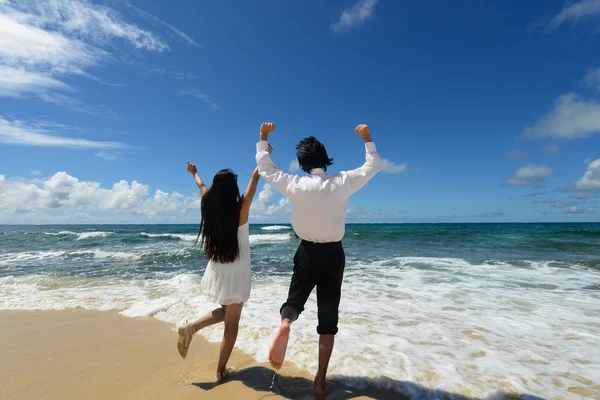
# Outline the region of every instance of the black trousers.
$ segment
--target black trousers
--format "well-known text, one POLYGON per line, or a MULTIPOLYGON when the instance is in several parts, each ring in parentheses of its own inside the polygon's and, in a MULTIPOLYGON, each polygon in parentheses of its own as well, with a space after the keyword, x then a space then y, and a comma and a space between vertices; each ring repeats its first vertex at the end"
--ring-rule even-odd
POLYGON ((327 243, 314 243, 306 241, 302 241, 294 257, 294 271, 289 290, 288 298, 281 308, 292 307, 300 315, 304 310, 304 306, 312 290, 317 286, 318 322, 317 333, 335 335, 338 331, 338 321, 339 307, 345 262, 345 253, 341 242, 327 243))

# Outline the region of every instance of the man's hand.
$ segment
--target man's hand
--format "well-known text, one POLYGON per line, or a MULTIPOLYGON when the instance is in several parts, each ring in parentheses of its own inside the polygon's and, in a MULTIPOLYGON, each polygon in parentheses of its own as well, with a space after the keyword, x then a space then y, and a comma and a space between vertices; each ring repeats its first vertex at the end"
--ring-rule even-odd
POLYGON ((187 172, 192 173, 190 174, 195 175, 197 173, 197 169, 195 165, 192 163, 188 161, 187 162, 187 172))
POLYGON ((276 127, 274 123, 270 122, 266 122, 261 124, 260 131, 260 137, 262 141, 267 140, 269 134, 274 131, 276 127))
POLYGON ((359 125, 355 128, 356 134, 362 138, 366 142, 364 143, 370 142, 372 141, 369 128, 366 124, 362 124, 360 125, 359 125))

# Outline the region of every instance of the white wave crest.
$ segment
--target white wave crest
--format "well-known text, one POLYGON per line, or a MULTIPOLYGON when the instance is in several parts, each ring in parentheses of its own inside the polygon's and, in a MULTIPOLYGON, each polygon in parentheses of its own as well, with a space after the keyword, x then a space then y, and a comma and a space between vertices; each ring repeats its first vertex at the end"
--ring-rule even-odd
POLYGON ((276 231, 287 230, 292 229, 288 226, 274 225, 272 226, 266 226, 261 228, 261 230, 268 231, 276 231))
POLYGON ((78 240, 83 240, 93 238, 105 237, 109 236, 113 234, 113 232, 93 231, 95 232, 86 232, 80 233, 77 239, 78 240))
POLYGON ((260 244, 278 242, 286 242, 292 239, 292 235, 287 233, 285 234, 264 234, 250 235, 249 239, 251 244, 260 244))
POLYGON ((74 235, 78 235, 80 234, 75 232, 69 231, 62 231, 58 232, 44 232, 45 235, 52 236, 65 236, 74 235))
POLYGON ((165 238, 176 239, 184 241, 193 242, 197 239, 197 235, 185 234, 171 234, 167 233, 161 234, 152 234, 144 232, 138 234, 143 237, 150 238, 165 238))

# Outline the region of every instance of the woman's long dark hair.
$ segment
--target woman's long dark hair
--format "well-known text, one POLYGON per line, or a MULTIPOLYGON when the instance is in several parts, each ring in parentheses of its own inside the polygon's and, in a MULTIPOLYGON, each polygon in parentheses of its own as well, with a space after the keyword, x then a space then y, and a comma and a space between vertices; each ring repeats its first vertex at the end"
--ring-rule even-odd
POLYGON ((237 234, 239 222, 241 201, 242 200, 237 183, 237 176, 229 169, 220 170, 215 176, 212 185, 203 197, 201 203, 201 222, 197 242, 202 234, 201 243, 204 249, 206 258, 213 261, 223 263, 232 263, 239 255, 238 238, 237 234))

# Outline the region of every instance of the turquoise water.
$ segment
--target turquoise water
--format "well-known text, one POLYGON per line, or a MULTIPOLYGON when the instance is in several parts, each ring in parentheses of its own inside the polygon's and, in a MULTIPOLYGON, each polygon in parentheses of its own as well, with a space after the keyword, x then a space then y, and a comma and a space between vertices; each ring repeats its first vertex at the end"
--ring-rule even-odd
MULTIPOLYGON (((405 388, 392 382, 407 381, 476 397, 492 397, 496 391, 533 394, 544 397, 579 398, 569 388, 595 389, 600 383, 600 224, 455 224, 349 225, 344 241, 347 257, 338 343, 332 361, 332 373, 345 377, 351 385, 353 378, 368 378, 402 392, 405 388), (393 380, 382 382, 382 374, 393 380)), ((93 309, 115 309, 130 317, 151 316, 176 324, 211 309, 199 288, 206 261, 194 241, 198 230, 196 225, 63 225, 59 226, 0 226, 0 309, 60 309, 78 307, 93 309)), ((291 272, 291 260, 299 241, 288 224, 276 225, 251 225, 253 293, 244 311, 238 347, 262 360, 266 357, 271 329, 277 325, 279 305, 285 300, 291 272)), ((311 298, 295 329, 288 359, 299 367, 314 372, 316 356, 316 299, 311 298)), ((211 340, 220 340, 220 327, 200 332, 211 340)))

